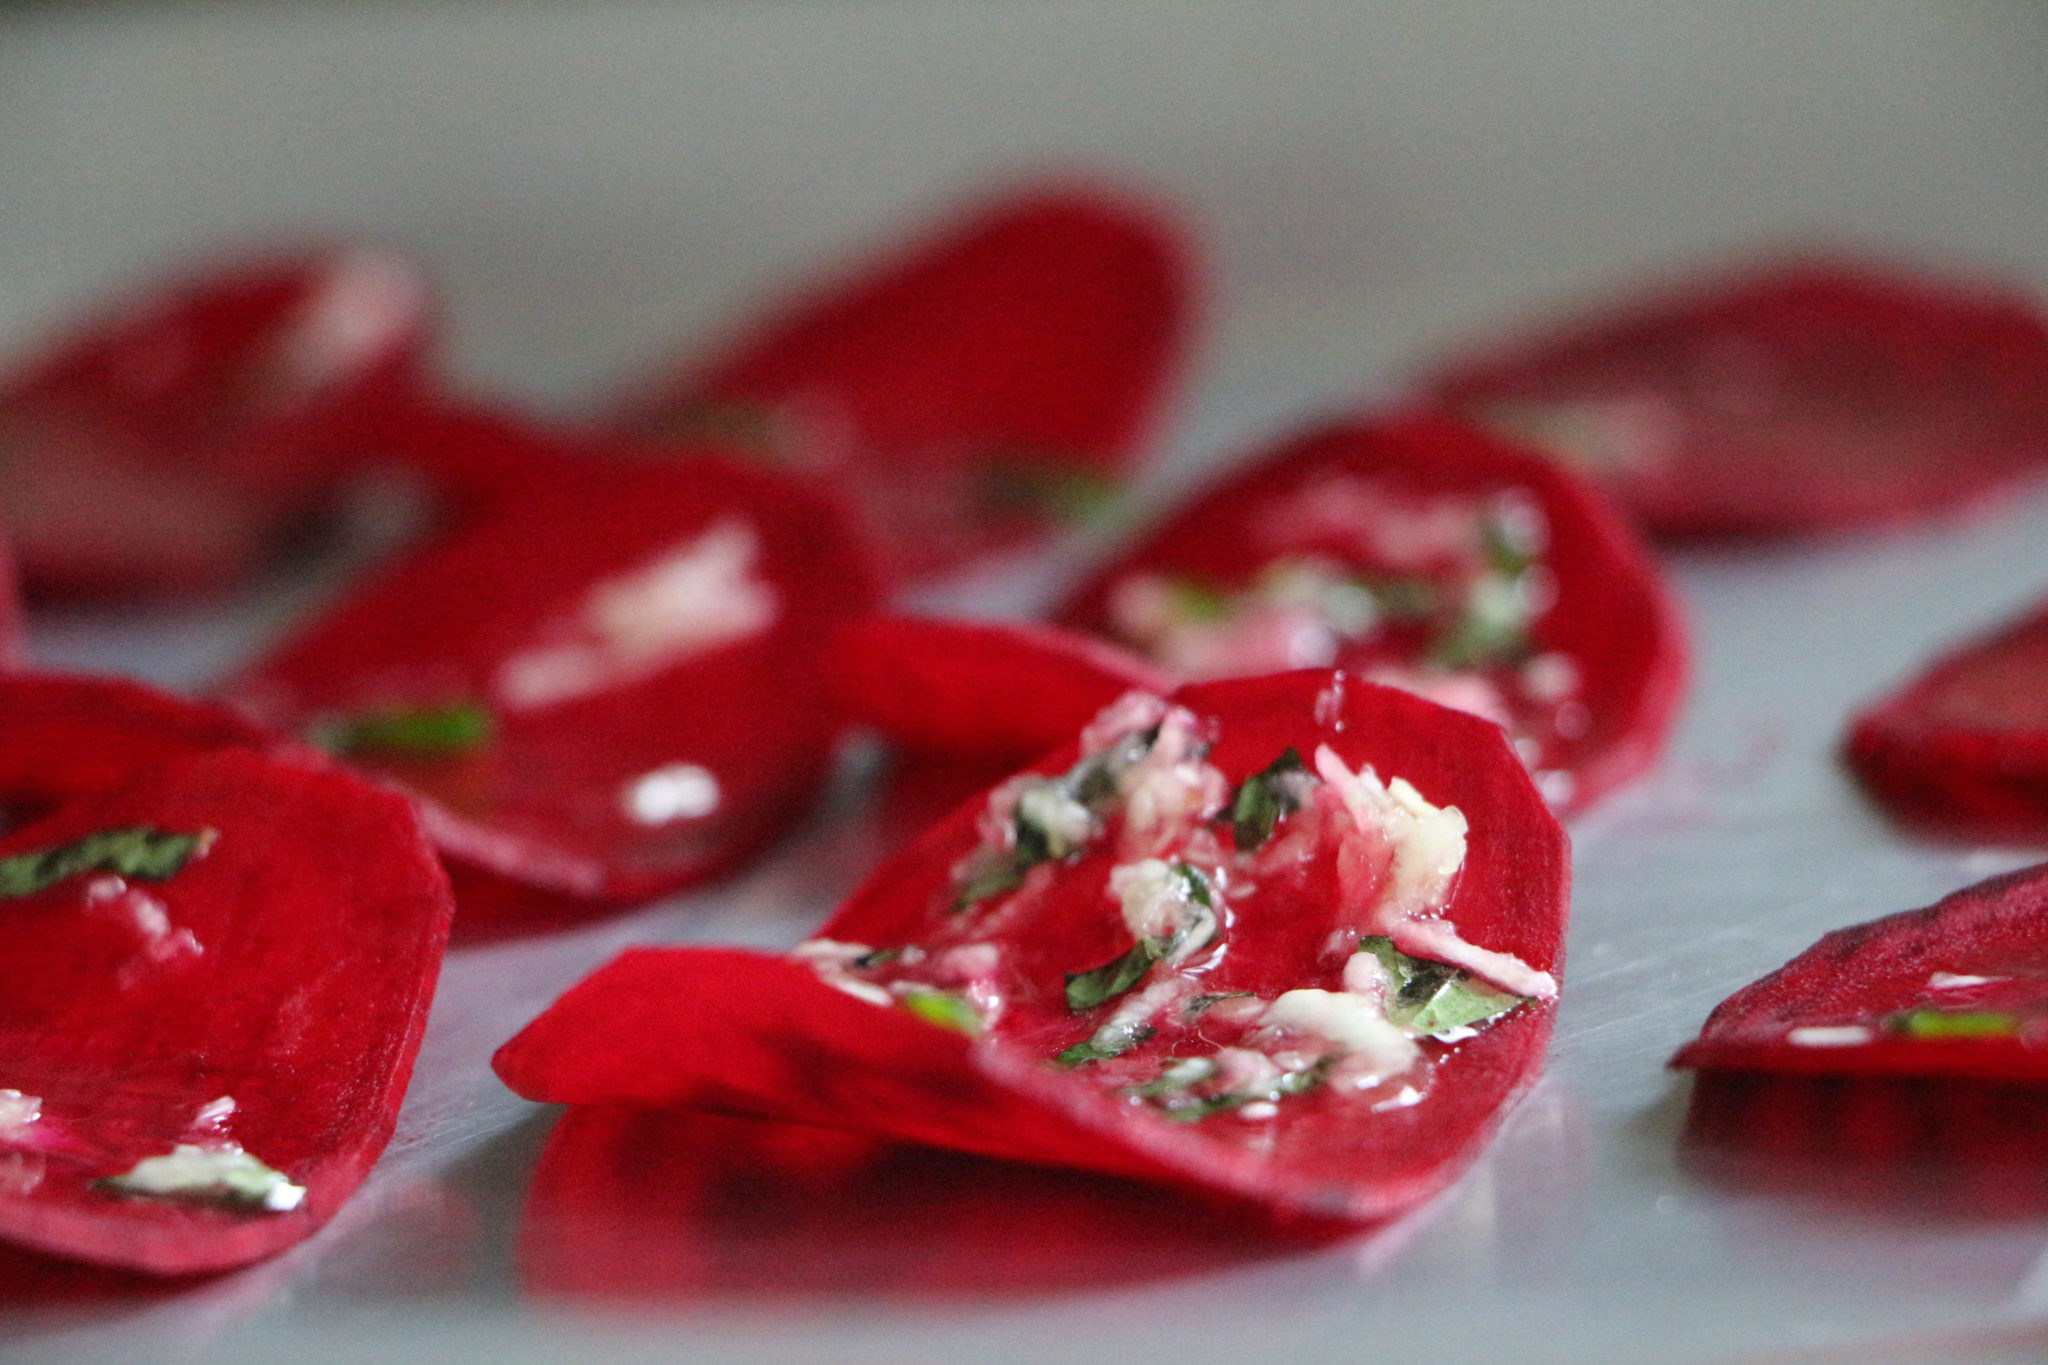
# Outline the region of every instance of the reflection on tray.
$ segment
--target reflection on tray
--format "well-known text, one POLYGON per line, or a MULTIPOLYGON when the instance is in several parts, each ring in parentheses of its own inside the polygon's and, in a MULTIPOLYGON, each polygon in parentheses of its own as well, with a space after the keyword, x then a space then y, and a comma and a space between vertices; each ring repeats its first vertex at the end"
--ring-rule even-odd
POLYGON ((1157 1187, 1090 1174, 1046 1169, 893 1143, 859 1134, 721 1115, 592 1107, 566 1112, 541 1159, 520 1240, 520 1275, 527 1292, 539 1297, 700 1305, 746 1300, 847 1296, 931 1300, 1118 1287, 1281 1257, 1357 1234, 1350 1225, 1278 1223, 1264 1210, 1197 1200, 1157 1187))

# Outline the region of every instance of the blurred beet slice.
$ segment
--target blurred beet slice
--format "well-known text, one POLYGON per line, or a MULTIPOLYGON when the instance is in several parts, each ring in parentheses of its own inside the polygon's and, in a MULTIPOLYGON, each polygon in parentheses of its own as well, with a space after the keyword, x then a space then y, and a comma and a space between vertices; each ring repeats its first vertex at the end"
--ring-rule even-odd
POLYGON ((165 762, 230 747, 269 749, 291 746, 227 710, 128 680, 82 676, 18 673, 0 678, 0 830, 47 813, 67 802, 99 794, 165 762))
POLYGON ((2048 864, 2000 876, 1956 892, 1929 908, 1904 912, 1828 934, 1785 966, 1729 997, 1712 1012, 1697 1039, 1677 1053, 1672 1066, 1704 1071, 1744 1070, 1805 1075, 1977 1077, 2013 1081, 2048 1081, 2048 864))
POLYGON ((453 906, 445 878, 407 802, 335 771, 232 750, 165 764, 0 839, 0 943, 13 977, 0 1016, 0 1239, 61 1256, 167 1275, 224 1269, 274 1253, 310 1235, 349 1197, 389 1138, 422 1031, 453 906))
POLYGON ((765 843, 807 805, 831 760, 840 722, 828 699, 818 656, 835 627, 874 606, 873 579, 835 501, 777 474, 706 458, 674 463, 591 462, 565 470, 544 493, 538 485, 381 575, 219 690, 226 701, 257 721, 304 737, 422 799, 428 828, 445 853, 532 887, 610 901, 647 899, 716 873, 765 843))
POLYGON ((1650 767, 1662 750, 1684 689, 1687 650, 1677 606, 1653 561, 1591 487, 1557 466, 1472 428, 1429 418, 1331 423, 1291 437, 1173 510, 1138 544, 1095 572, 1057 614, 1063 623, 1120 641, 1186 677, 1233 676, 1331 664, 1503 723, 1554 805, 1577 812, 1650 767))
POLYGON ((877 871, 812 941, 788 956, 709 948, 635 949, 574 988, 499 1053, 497 1070, 517 1092, 542 1100, 693 1107, 836 1126, 990 1155, 1152 1178, 1249 1198, 1290 1213, 1361 1219, 1386 1217, 1436 1192, 1474 1157, 1508 1105, 1534 1080, 1548 1035, 1567 904, 1565 837, 1496 727, 1397 691, 1314 671, 1187 688, 1173 706, 1143 695, 1118 701, 1073 744, 949 818, 877 871))
POLYGON ((1446 365, 1434 385, 1448 408, 1544 446, 1606 484, 1650 529, 1673 536, 1779 535, 1902 522, 1976 499, 2038 473, 2048 461, 2048 324, 2037 301, 2009 288, 1944 280, 1852 261, 1793 261, 1679 286, 1446 365))
POLYGON ((1865 787, 1888 811, 1911 823, 1962 837, 2048 842, 2048 606, 2038 606, 2026 616, 1939 659, 1918 678, 1857 715, 1847 740, 1844 756, 1865 787))
POLYGON ((22 608, 12 552, 3 529, 0 529, 0 671, 22 666, 28 657, 22 608))
POLYGON ((802 293, 679 374, 651 385, 617 417, 621 426, 650 437, 740 441, 791 467, 828 473, 863 507, 893 573, 915 577, 1029 540, 1116 490, 1147 437, 1179 368, 1189 329, 1191 272, 1178 228, 1161 213, 1131 200, 1081 189, 1051 188, 1004 196, 884 258, 857 264, 843 279, 802 293))
POLYGON ((919 1304, 1134 1284, 1268 1259, 1314 1246, 1333 1230, 1279 1227, 1258 1207, 1169 1200, 1140 1185, 1084 1173, 998 1162, 832 1129, 703 1113, 592 1106, 563 1114, 540 1161, 520 1235, 521 1284, 527 1293, 552 1298, 670 1305, 857 1295, 919 1304))
POLYGON ((68 596, 155 596, 221 587, 238 580, 278 548, 282 535, 315 507, 364 444, 418 401, 431 326, 427 288, 408 262, 380 249, 338 247, 244 261, 197 277, 176 279, 58 339, 0 384, 0 495, 28 590, 68 596))
POLYGON ((838 635, 828 662, 837 691, 851 718, 877 728, 892 742, 916 754, 1009 769, 1067 741, 1102 708, 1128 690, 1170 692, 1174 681, 1143 658, 1096 638, 1044 625, 877 615, 851 625, 838 635))

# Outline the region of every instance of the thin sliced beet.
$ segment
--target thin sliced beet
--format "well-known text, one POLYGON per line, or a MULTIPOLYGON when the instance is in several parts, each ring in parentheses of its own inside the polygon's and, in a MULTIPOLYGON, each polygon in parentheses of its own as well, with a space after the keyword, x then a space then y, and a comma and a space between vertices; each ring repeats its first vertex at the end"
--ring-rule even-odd
POLYGON ((1189 329, 1190 271, 1178 229, 1159 212, 1129 200, 1086 190, 1053 188, 1006 195, 882 260, 859 264, 843 279, 799 296, 676 376, 651 384, 615 419, 625 428, 652 437, 743 442, 794 468, 823 472, 843 485, 865 511, 894 574, 922 575, 1020 544, 1118 487, 1148 436, 1180 364, 1189 329))
POLYGON ((407 802, 332 770, 233 749, 153 767, 123 787, 74 802, 0 840, 0 942, 12 979, 0 1013, 0 1238, 56 1255, 163 1275, 221 1270, 273 1254, 311 1234, 351 1195, 389 1138, 422 1031, 453 907, 446 880, 407 802))
POLYGON ((219 690, 227 702, 258 721, 305 738, 422 799, 427 826, 446 854, 528 886, 606 902, 646 899, 717 873, 761 846, 807 806, 830 762, 841 721, 829 703, 818 657, 833 629, 874 606, 874 580, 836 502, 773 472, 730 465, 709 456, 678 463, 587 460, 531 488, 374 580, 219 690))
POLYGON ((295 523, 314 510, 366 443, 420 398, 430 327, 427 289, 410 264, 388 252, 352 247, 264 257, 165 285, 53 342, 0 385, 0 498, 29 591, 70 596, 155 596, 227 586, 263 563, 295 523))
POLYGON ((41 815, 69 801, 98 794, 164 762, 230 747, 274 749, 290 745, 229 711, 123 679, 20 673, 0 677, 0 828, 41 815))
POLYGON ((914 753, 1009 769, 1067 741, 1104 706, 1128 690, 1171 691, 1174 681, 1145 659, 1099 639, 1055 627, 1017 623, 878 615, 853 624, 839 634, 827 660, 837 692, 851 718, 876 728, 892 742, 914 753))
POLYGON ((2048 318, 2037 301, 2009 288, 1952 281, 1844 259, 1781 263, 1657 292, 1445 366, 1433 386, 1447 408, 1538 444, 1600 480, 1652 531, 1671 536, 1777 536, 1905 522, 1985 497, 2041 473, 2048 462, 2048 318))
POLYGON ((1157 1179, 1248 1198, 1297 1214, 1376 1220, 1428 1198, 1472 1159, 1508 1104, 1534 1080, 1548 1035, 1567 903, 1565 837, 1496 727, 1397 691, 1317 671, 1189 687, 1171 705, 1138 693, 1115 703, 1073 744, 950 817, 881 868, 812 941, 788 956, 704 948, 636 949, 578 985, 501 1051, 495 1065, 514 1090, 536 1099, 696 1107, 850 1128, 974 1152, 1157 1179))
POLYGON ((1859 713, 1844 745, 1846 760, 1866 789, 1888 811, 1914 825, 1956 836, 2038 843, 2048 841, 2048 605, 2042 605, 2017 620, 1940 658, 1913 681, 1859 713))
POLYGON ((1296 1253, 1348 1228, 1281 1228, 1257 1206, 1163 1199, 1143 1186, 1084 1173, 982 1159, 828 1128, 693 1112, 593 1106, 562 1114, 539 1162, 518 1245, 522 1289, 544 1298, 679 1305, 710 1301, 858 1295, 918 1304, 1142 1283, 1296 1253))
POLYGON ((1503 723, 1555 805, 1575 813, 1646 770, 1661 752, 1683 693, 1687 653, 1679 612, 1658 568, 1595 490, 1557 465, 1472 428, 1432 418, 1333 422, 1291 437, 1172 511, 1141 542, 1094 573, 1057 614, 1062 623, 1117 639, 1187 677, 1232 676, 1331 664, 1503 723))
POLYGON ((1702 1071, 1735 1070, 1818 1076, 1891 1076, 1974 1077, 2006 1081, 2048 1081, 2048 864, 1996 877, 1952 894, 1931 907, 1897 914, 1831 933, 1783 967, 1729 997, 1711 1013, 1698 1038, 1677 1053, 1672 1066, 1702 1071))
POLYGON ((23 615, 16 572, 11 548, 4 532, 4 527, 0 527, 0 671, 21 667, 26 662, 27 648, 23 615))

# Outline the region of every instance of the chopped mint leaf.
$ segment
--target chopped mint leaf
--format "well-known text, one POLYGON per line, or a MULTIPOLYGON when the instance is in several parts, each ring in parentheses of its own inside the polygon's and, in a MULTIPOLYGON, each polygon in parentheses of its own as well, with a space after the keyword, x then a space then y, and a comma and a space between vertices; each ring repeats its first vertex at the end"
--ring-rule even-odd
POLYGON ((857 970, 870 970, 893 962, 903 955, 904 948, 900 946, 873 949, 853 959, 851 966, 857 970))
POLYGON ((1192 997, 1184 1007, 1184 1016, 1190 1019, 1197 1017, 1219 1002, 1231 999, 1252 997, 1257 993, 1249 991, 1235 991, 1202 994, 1192 997))
POLYGON ((210 829, 194 833, 172 833, 143 825, 95 832, 69 844, 24 853, 0 859, 0 898, 34 895, 63 880, 90 871, 106 871, 147 881, 163 881, 176 874, 213 842, 217 832, 210 829))
POLYGON ((1071 1068, 1116 1057, 1152 1037, 1156 1030, 1148 1024, 1132 1029, 1100 1030, 1094 1035, 1059 1052, 1053 1060, 1060 1065, 1071 1068))
POLYGON ((1182 878, 1190 901, 1205 908, 1214 909, 1214 904, 1210 884, 1206 875, 1191 865, 1183 862, 1172 865, 1182 878))
POLYGON ((954 903, 955 910, 965 910, 980 901, 1015 890, 1024 881, 1024 870, 1008 859, 998 863, 992 863, 973 872, 959 891, 954 903))
POLYGON ((313 736, 314 742, 327 751, 342 756, 381 754, 429 758, 452 756, 472 752, 490 743, 495 729, 490 711, 478 703, 461 702, 442 705, 388 708, 318 726, 313 736))
POLYGON ((1493 573, 1509 579, 1518 577, 1535 565, 1536 555, 1526 536, 1517 530, 1503 515, 1488 517, 1482 528, 1483 548, 1488 565, 1493 573))
POLYGON ((1388 980, 1387 1016, 1390 1022, 1417 1036, 1439 1037, 1482 1023, 1526 1003, 1525 998, 1494 989, 1463 970, 1449 964, 1411 957, 1399 951, 1387 936, 1363 936, 1357 950, 1374 954, 1388 980))
POLYGON ((998 513, 1022 513, 1047 517, 1071 525, 1097 524, 1105 520, 1117 509, 1124 493, 1122 482, 1100 471, 1034 451, 1003 450, 987 456, 981 467, 980 501, 985 508, 998 513))
POLYGON ((1372 593, 1378 613, 1389 619, 1411 621, 1425 620, 1436 612, 1438 605, 1438 592, 1431 582, 1422 578, 1387 578, 1365 581, 1364 585, 1372 593))
POLYGON ((1239 852, 1256 849, 1270 837, 1280 820, 1300 807, 1312 778, 1296 749, 1290 746, 1266 768, 1246 779, 1234 797, 1229 815, 1239 852))
POLYGON ((1232 604, 1230 596, 1214 586, 1195 579, 1182 577, 1169 580, 1166 590, 1172 616, 1176 621, 1215 622, 1227 619, 1232 613, 1232 604))
POLYGON ((911 991, 899 998, 903 1008, 928 1024, 972 1036, 977 1035, 982 1027, 981 1017, 972 1004, 962 996, 946 991, 924 989, 911 991))
POLYGON ((1933 1008, 1920 1008, 1892 1015, 1885 1022, 1889 1030, 1915 1039, 1940 1040, 1967 1038, 2012 1037, 2017 1035, 2024 1021, 2021 1016, 2007 1013, 1983 1011, 1950 1011, 1933 1008))
POLYGON ((1070 1011, 1081 1012, 1094 1008, 1130 990, 1162 955, 1158 944, 1142 939, 1126 953, 1100 967, 1082 973, 1068 974, 1065 978, 1065 997, 1070 1011))
POLYGON ((1530 648, 1525 622, 1486 611, 1470 603, 1453 626, 1434 642, 1429 653, 1429 662, 1448 670, 1475 669, 1514 661, 1527 654, 1530 648))

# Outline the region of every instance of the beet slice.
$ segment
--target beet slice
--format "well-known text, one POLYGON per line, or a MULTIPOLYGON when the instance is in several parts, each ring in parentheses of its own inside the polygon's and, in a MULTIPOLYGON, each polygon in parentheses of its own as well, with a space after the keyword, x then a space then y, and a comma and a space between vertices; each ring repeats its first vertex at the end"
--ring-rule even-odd
POLYGON ((1258 1206, 1162 1199, 1147 1187, 1086 1173, 999 1162, 832 1129, 687 1111, 589 1105, 563 1114, 540 1159, 518 1241, 523 1292, 550 1299, 680 1305, 742 1297, 761 1300, 856 1294, 918 1304, 1131 1285, 1250 1263, 1309 1248, 1350 1227, 1281 1227, 1258 1206))
POLYGON ((876 615, 842 629, 827 660, 837 693, 852 718, 871 726, 910 753, 1009 769, 1069 740, 1098 711, 1127 690, 1171 691, 1174 681, 1140 656, 1093 637, 1038 624, 876 615))
POLYGON ((1976 1077, 2004 1080, 2048 1081, 2048 864, 1993 878, 1952 894, 1931 907, 1901 913, 1831 933, 1786 965, 1733 995, 1713 1010, 1697 1039, 1680 1050, 1671 1065, 1696 1070, 1739 1070, 1806 1075, 1976 1077))
POLYGON ((2048 320, 2037 301, 2007 287, 1947 280, 1847 259, 1779 262, 1659 291, 1445 366, 1433 386, 1440 401, 1456 412, 1540 444, 1605 483, 1649 529, 1670 536, 1777 536, 1905 522, 1991 495, 2041 471, 2048 458, 2048 320))
POLYGON ((381 249, 334 247, 242 261, 196 277, 152 283, 139 298, 56 340, 0 385, 0 495, 28 590, 58 596, 143 597, 222 588, 246 576, 272 554, 293 525, 315 508, 359 449, 418 400, 431 327, 426 286, 407 261, 381 249))
POLYGON ((128 680, 64 675, 21 673, 0 677, 0 829, 119 785, 159 764, 227 747, 279 749, 293 746, 230 712, 128 680))
POLYGON ((23 614, 13 556, 4 529, 0 529, 0 671, 21 667, 27 660, 27 647, 23 614))
POLYGON ((807 806, 830 762, 841 721, 829 703, 817 657, 836 626, 874 607, 873 578, 836 502, 785 477, 704 457, 677 462, 586 461, 565 467, 543 496, 537 485, 383 574, 219 689, 223 699, 260 723, 306 737, 421 799, 429 830, 445 854, 528 886, 606 902, 647 899, 716 873, 761 846, 807 806))
POLYGON ((1865 788, 1887 811, 1909 823, 1949 835, 2036 843, 2048 841, 2048 605, 2039 605, 2017 620, 1942 657, 1907 685, 1858 714, 1845 743, 1845 759, 1865 788))
POLYGON ((1677 605, 1654 563, 1594 489, 1556 465, 1471 428, 1434 418, 1327 423, 1290 437, 1173 510, 1139 543, 1093 573, 1057 613, 1062 623, 1115 638, 1188 675, 1223 676, 1331 663, 1503 722, 1555 805, 1578 812, 1654 764, 1667 738, 1685 685, 1686 645, 1677 605))
MULTIPOLYGON (((1151 697, 1120 700, 1074 744, 946 820, 882 867, 805 948, 787 956, 711 948, 634 949, 577 986, 499 1052, 497 1071, 518 1093, 541 1100, 693 1107, 842 1127, 989 1155, 1145 1177, 1247 1198, 1293 1213, 1364 1220, 1389 1216, 1437 1191, 1473 1158, 1507 1106, 1534 1080, 1548 1036, 1568 898, 1565 837, 1496 726, 1393 690, 1313 671, 1186 688, 1180 713, 1151 697), (1359 1007, 1339 998, 1367 956, 1359 935, 1391 914, 1394 942, 1432 946, 1530 988, 1476 1027, 1412 1044, 1384 1076, 1367 1040, 1319 1053, 1315 1028, 1285 1057, 1307 1069, 1270 1090, 1218 1091, 1169 1066, 1175 1057, 1214 1078, 1252 1062, 1247 1042, 1302 1039, 1264 997, 1302 988, 1296 1009, 1359 1007), (1413 782, 1419 802, 1455 805, 1470 823, 1467 855, 1449 883, 1417 876, 1451 861, 1425 835, 1380 843, 1386 826, 1353 825, 1334 773, 1350 762, 1413 782), (1023 816, 1007 849, 994 807, 1018 808, 1046 783, 1095 799, 1130 777, 1130 794, 1081 845, 1047 857, 990 884, 987 859, 1027 861, 1023 816), (1130 885, 1195 876, 1196 859, 1217 936, 1175 931, 1171 945, 1129 928, 1130 885), (1154 1029, 1117 1014, 1163 990, 1154 1029), (1287 768, 1288 753, 1313 754, 1321 783, 1287 768), (1142 954, 1129 980, 1106 979, 1142 954)), ((1436 958, 1432 980, 1477 981, 1436 958)), ((1198 921, 1192 889, 1176 905, 1198 921)))
POLYGON ((996 199, 884 258, 859 263, 840 280, 797 296, 678 374, 647 386, 615 418, 622 427, 646 436, 743 440, 793 467, 830 474, 864 508, 894 575, 929 574, 1032 539, 1118 486, 1141 449, 1179 368, 1189 329, 1191 273, 1179 228, 1157 210, 1118 196, 1075 188, 1036 188, 996 199))
POLYGON ((389 1138, 422 1031, 454 903, 408 802, 335 771, 234 749, 163 764, 0 839, 0 945, 14 975, 0 1017, 0 1239, 48 1253, 162 1275, 221 1270, 277 1252, 318 1229, 354 1190, 389 1138))

